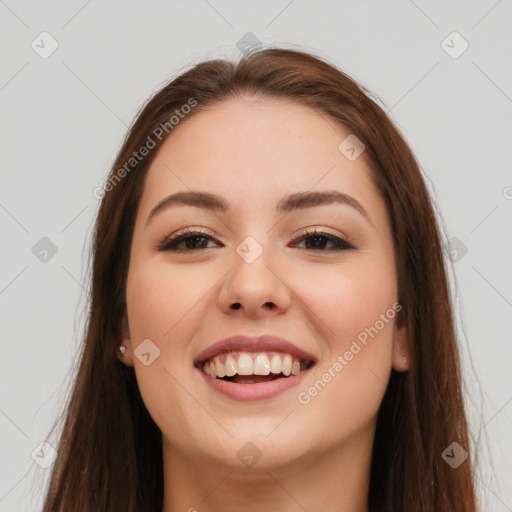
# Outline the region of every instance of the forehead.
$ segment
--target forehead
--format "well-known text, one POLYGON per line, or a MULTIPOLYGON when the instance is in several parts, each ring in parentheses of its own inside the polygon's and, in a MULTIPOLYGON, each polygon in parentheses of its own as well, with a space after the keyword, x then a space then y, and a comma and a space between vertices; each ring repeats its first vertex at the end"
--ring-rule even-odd
POLYGON ((287 193, 317 189, 336 189, 362 198, 377 192, 363 154, 352 162, 339 150, 339 146, 351 133, 348 128, 307 106, 279 99, 266 99, 240 98, 219 103, 199 111, 174 128, 159 150, 148 171, 142 203, 154 204, 167 194, 178 190, 197 189, 220 192, 243 205, 250 201, 265 201, 274 196, 278 198, 287 193))

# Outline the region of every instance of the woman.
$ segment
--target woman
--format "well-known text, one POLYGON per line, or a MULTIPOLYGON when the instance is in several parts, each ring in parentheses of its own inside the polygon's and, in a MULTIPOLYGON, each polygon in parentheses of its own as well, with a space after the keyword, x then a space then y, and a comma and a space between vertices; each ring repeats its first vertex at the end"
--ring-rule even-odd
POLYGON ((440 237, 432 205, 417 163, 401 134, 363 87, 325 61, 302 51, 267 49, 245 57, 237 64, 222 60, 203 61, 169 83, 144 105, 126 138, 105 186, 94 192, 102 200, 95 231, 89 323, 74 388, 68 404, 44 511, 189 511, 280 510, 467 512, 477 509, 453 318, 440 237))

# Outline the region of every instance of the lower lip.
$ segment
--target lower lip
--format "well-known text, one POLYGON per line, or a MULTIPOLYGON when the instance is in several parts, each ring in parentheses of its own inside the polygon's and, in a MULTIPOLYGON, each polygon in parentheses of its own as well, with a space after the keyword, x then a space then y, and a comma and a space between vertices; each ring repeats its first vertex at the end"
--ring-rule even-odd
POLYGON ((241 401, 255 401, 273 398, 299 384, 310 369, 303 371, 299 374, 281 378, 272 381, 249 384, 235 383, 212 377, 206 374, 202 370, 197 369, 200 373, 205 381, 211 389, 231 399, 241 401))

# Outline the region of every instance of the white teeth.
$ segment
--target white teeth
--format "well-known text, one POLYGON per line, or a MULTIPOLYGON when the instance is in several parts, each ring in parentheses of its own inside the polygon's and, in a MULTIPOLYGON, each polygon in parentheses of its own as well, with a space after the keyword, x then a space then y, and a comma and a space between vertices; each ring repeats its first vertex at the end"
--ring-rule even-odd
POLYGON ((215 358, 215 363, 217 376, 220 378, 224 377, 226 375, 224 365, 220 362, 219 358, 215 358))
POLYGON ((237 363, 235 359, 229 354, 227 357, 225 364, 226 374, 229 377, 234 376, 237 372, 237 363))
POLYGON ((285 376, 289 376, 291 374, 292 366, 292 357, 288 354, 286 354, 283 359, 282 366, 282 372, 285 376))
POLYGON ((256 375, 266 376, 270 374, 282 374, 287 377, 291 375, 296 375, 300 373, 304 362, 298 359, 294 358, 289 354, 275 354, 270 356, 266 353, 253 354, 246 352, 235 352, 226 354, 224 363, 221 362, 221 354, 203 364, 203 372, 215 378, 232 377, 238 374, 243 376, 256 375), (235 358, 238 353, 238 359, 235 358))
POLYGON ((237 361, 238 365, 237 373, 240 375, 250 375, 254 374, 254 365, 253 360, 249 354, 245 353, 241 353, 237 361))
POLYGON ((281 357, 277 355, 274 355, 271 360, 270 363, 270 369, 271 373, 276 374, 281 373, 282 368, 282 364, 281 357))
POLYGON ((270 371, 270 363, 267 355, 263 353, 259 353, 256 357, 254 361, 254 375, 269 375, 270 371))

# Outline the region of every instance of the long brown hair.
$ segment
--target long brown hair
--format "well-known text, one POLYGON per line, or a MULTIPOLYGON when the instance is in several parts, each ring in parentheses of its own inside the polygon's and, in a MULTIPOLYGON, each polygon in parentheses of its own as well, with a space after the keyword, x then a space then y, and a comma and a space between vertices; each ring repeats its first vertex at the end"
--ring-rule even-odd
POLYGON ((416 160, 400 132, 372 98, 371 92, 322 58, 301 50, 270 48, 243 56, 238 63, 217 59, 199 63, 172 80, 144 104, 129 131, 109 175, 109 187, 101 190, 102 199, 95 226, 92 250, 92 272, 88 322, 74 385, 60 420, 63 424, 43 512, 128 512, 161 511, 163 500, 163 468, 161 434, 142 401, 133 368, 123 365, 116 356, 121 338, 121 325, 126 312, 125 291, 134 222, 146 175, 158 147, 131 167, 125 165, 150 137, 155 140, 155 128, 168 126, 158 145, 173 133, 168 121, 175 111, 188 112, 179 122, 220 101, 242 97, 281 98, 309 106, 331 120, 340 123, 365 144, 365 156, 390 214, 396 254, 399 301, 404 308, 397 317, 397 326, 406 325, 410 338, 410 369, 406 372, 393 371, 378 415, 372 460, 368 501, 370 511, 467 512, 477 511, 472 455, 455 470, 441 457, 444 450, 454 441, 470 453, 468 432, 455 327, 440 232, 429 193, 416 160), (192 101, 196 102, 193 109, 179 110, 192 101))

